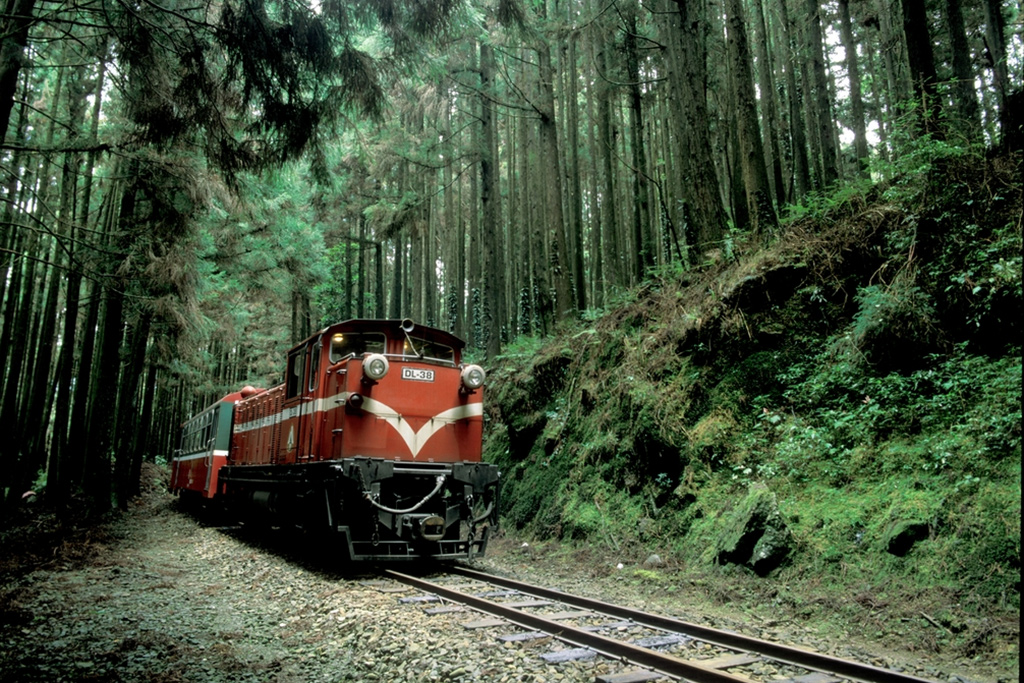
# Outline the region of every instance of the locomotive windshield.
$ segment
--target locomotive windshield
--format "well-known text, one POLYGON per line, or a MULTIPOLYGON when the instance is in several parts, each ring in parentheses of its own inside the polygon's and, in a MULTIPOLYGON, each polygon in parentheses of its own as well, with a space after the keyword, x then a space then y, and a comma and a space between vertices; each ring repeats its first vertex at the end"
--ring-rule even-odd
POLYGON ((405 340, 403 347, 403 356, 425 358, 450 362, 454 362, 454 349, 450 346, 430 341, 420 338, 412 337, 405 340))
POLYGON ((346 332, 334 334, 331 339, 330 354, 330 363, 336 363, 350 356, 360 356, 366 353, 385 353, 385 337, 383 333, 366 333, 346 332))

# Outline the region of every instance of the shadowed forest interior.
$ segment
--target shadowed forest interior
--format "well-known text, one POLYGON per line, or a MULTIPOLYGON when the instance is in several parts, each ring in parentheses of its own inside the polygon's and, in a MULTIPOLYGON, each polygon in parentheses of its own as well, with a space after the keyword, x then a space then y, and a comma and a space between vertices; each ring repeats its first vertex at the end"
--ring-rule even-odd
POLYGON ((217 397, 248 383, 266 387, 280 380, 285 349, 328 323, 351 318, 408 318, 454 331, 489 360, 520 335, 543 337, 567 320, 596 317, 653 277, 673 277, 733 259, 741 246, 772 239, 791 221, 834 197, 920 173, 934 156, 1020 149, 1024 44, 1019 4, 1000 0, 643 0, 444 0, 229 0, 207 3, 100 0, 9 0, 0 18, 0 196, 0 350, 0 489, 8 506, 41 485, 56 504, 81 495, 93 511, 124 504, 137 493, 141 463, 171 453, 182 421, 217 397))

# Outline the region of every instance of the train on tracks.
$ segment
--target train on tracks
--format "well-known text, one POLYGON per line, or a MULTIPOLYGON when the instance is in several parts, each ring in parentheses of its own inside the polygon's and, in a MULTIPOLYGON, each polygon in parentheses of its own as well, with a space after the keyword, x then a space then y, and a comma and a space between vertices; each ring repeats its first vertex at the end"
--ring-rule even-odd
POLYGON ((462 559, 482 555, 498 516, 498 469, 481 461, 484 369, 462 361, 464 341, 445 331, 404 320, 350 320, 325 328, 287 351, 284 382, 269 389, 244 388, 218 400, 183 424, 181 446, 171 458, 170 489, 185 499, 221 504, 240 521, 298 528, 326 536, 336 549, 352 560, 462 559))

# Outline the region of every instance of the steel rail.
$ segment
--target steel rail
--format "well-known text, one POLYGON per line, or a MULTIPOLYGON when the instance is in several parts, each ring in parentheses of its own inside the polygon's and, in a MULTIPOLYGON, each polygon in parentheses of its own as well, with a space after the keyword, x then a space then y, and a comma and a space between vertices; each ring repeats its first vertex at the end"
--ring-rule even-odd
POLYGON ((751 683, 748 679, 682 659, 669 654, 641 647, 577 628, 489 600, 462 592, 422 579, 385 568, 382 573, 406 584, 411 585, 438 596, 502 618, 525 628, 547 633, 561 640, 590 649, 615 659, 627 660, 671 677, 684 678, 695 683, 751 683))
POLYGON ((762 640, 736 633, 690 623, 679 620, 560 591, 541 587, 459 566, 450 566, 445 569, 452 573, 513 589, 526 594, 559 601, 565 604, 633 621, 638 624, 689 636, 695 639, 732 650, 758 654, 777 661, 865 683, 934 683, 926 679, 895 671, 798 648, 762 640))

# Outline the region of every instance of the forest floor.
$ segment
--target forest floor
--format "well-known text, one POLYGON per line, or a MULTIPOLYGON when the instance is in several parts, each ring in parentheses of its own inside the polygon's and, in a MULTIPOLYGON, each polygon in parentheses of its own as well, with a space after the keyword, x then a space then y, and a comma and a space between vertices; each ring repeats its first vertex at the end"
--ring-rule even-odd
MULTIPOLYGON (((151 681, 157 683, 244 681, 285 683, 315 681, 591 681, 610 666, 606 661, 549 666, 528 649, 477 638, 458 626, 458 615, 429 616, 363 584, 370 575, 328 567, 284 534, 270 544, 202 523, 178 510, 175 500, 162 490, 160 470, 146 471, 146 493, 129 511, 100 526, 79 529, 64 535, 49 534, 51 521, 40 512, 26 513, 24 525, 0 533, 0 682, 67 681, 151 681)), ((714 588, 665 567, 619 566, 618 559, 600 551, 571 551, 554 544, 538 546, 500 537, 481 567, 621 603, 643 606, 691 621, 778 640, 905 671, 932 680, 953 683, 1007 683, 1018 680, 1018 670, 1001 669, 997 659, 944 652, 908 651, 900 638, 883 643, 861 637, 865 624, 840 625, 774 610, 770 605, 750 603, 740 587, 714 588)))

